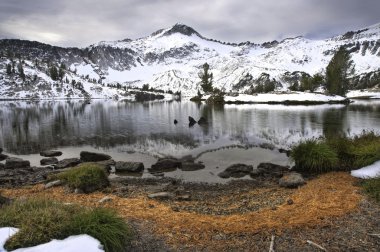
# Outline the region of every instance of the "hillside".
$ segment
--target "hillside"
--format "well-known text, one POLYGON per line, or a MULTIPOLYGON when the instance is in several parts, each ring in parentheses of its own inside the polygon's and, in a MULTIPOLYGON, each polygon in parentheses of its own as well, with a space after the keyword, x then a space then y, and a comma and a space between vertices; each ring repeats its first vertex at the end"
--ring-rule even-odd
POLYGON ((129 97, 132 88, 140 88, 145 84, 156 89, 175 92, 180 91, 184 95, 194 95, 200 87, 198 75, 204 63, 208 63, 214 76, 214 85, 227 92, 249 92, 259 84, 271 83, 278 90, 286 90, 295 83, 299 83, 302 77, 324 72, 335 51, 343 44, 349 50, 356 70, 350 75, 349 89, 371 88, 380 85, 380 23, 357 31, 351 31, 339 36, 323 40, 312 40, 301 37, 292 38, 260 44, 245 42, 237 44, 218 41, 204 37, 192 28, 182 24, 177 24, 172 27, 157 31, 146 37, 133 40, 129 39, 118 41, 100 42, 85 48, 63 48, 32 41, 5 39, 0 41, 0 99, 37 98, 41 99, 62 98, 114 98, 129 97), (65 66, 62 80, 51 80, 49 69, 55 64, 58 69, 61 64, 65 66), (26 77, 22 78, 19 67, 20 62, 26 77), (7 74, 7 64, 12 65, 12 72, 7 74))

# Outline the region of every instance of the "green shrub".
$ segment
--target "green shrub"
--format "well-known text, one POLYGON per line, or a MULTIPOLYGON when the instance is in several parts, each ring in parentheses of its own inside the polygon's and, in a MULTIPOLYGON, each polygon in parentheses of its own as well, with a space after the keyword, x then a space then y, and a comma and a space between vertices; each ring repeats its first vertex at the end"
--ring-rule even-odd
POLYGON ((369 196, 373 198, 378 202, 380 203, 380 177, 376 178, 370 179, 364 181, 362 185, 364 190, 369 196))
POLYGON ((108 178, 106 172, 103 167, 96 164, 83 164, 79 166, 58 174, 55 177, 62 180, 71 188, 75 189, 77 188, 82 190, 87 193, 103 188, 109 185, 108 178))
POLYGON ((109 210, 100 208, 91 209, 82 207, 75 205, 66 205, 61 203, 57 203, 46 199, 28 199, 30 200, 17 201, 1 209, 0 214, 0 226, 11 226, 19 228, 19 232, 6 242, 5 248, 10 251, 18 248, 34 246, 48 242, 53 239, 64 239, 72 235, 87 234, 92 236, 100 241, 104 245, 105 251, 123 251, 123 249, 130 239, 131 235, 130 229, 123 219, 119 217, 113 212, 109 210))
POLYGON ((313 140, 306 140, 308 141, 302 142, 293 148, 291 152, 291 157, 295 162, 296 170, 302 171, 315 172, 324 172, 333 170, 337 166, 338 162, 338 158, 336 153, 325 143, 321 141, 313 140))

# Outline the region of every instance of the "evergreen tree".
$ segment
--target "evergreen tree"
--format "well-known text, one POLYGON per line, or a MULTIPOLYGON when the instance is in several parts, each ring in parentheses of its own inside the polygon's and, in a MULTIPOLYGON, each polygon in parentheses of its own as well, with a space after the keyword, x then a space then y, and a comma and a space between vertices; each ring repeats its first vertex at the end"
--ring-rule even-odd
POLYGON ((25 75, 21 61, 20 62, 17 67, 18 69, 19 76, 21 77, 24 82, 25 80, 25 75))
POLYGON ((209 73, 209 66, 206 62, 203 66, 203 72, 199 74, 199 76, 201 80, 201 86, 203 90, 205 93, 209 92, 213 92, 212 81, 213 83, 213 74, 211 73, 209 73))
POLYGON ((327 90, 330 94, 343 95, 347 92, 347 75, 351 68, 353 63, 350 56, 349 52, 342 46, 334 55, 332 59, 328 65, 326 69, 326 82, 327 82, 326 86, 327 90))
POLYGON ((57 81, 59 77, 57 68, 53 65, 54 66, 51 66, 49 70, 50 76, 52 80, 57 81))
POLYGON ((12 66, 10 63, 6 65, 6 72, 8 75, 12 74, 12 66))

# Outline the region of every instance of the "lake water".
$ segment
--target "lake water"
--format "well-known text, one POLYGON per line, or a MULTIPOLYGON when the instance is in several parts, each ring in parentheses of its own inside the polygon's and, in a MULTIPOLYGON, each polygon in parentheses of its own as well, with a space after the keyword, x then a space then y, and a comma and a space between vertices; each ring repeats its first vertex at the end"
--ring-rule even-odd
MULTIPOLYGON (((364 130, 372 130, 380 133, 380 100, 367 101, 360 100, 348 105, 288 106, 280 105, 235 105, 213 106, 183 101, 139 103, 131 103, 108 100, 95 100, 90 103, 83 101, 51 101, 29 102, 22 101, 0 102, 0 145, 7 154, 31 160, 32 165, 38 165, 41 157, 37 154, 42 150, 58 149, 65 154, 59 158, 78 157, 81 150, 85 150, 108 153, 116 160, 142 161, 147 168, 156 161, 157 157, 166 156, 180 157, 191 155, 206 164, 206 169, 194 172, 172 172, 165 175, 192 181, 216 182, 221 181, 216 175, 229 165, 237 162, 257 165, 261 162, 271 162, 279 164, 290 165, 289 161, 285 154, 279 153, 278 148, 288 149, 300 140, 342 133, 350 135, 360 134, 364 130), (207 118, 208 124, 189 127, 188 116, 192 116, 197 120, 202 116, 207 118), (258 148, 260 146, 274 146, 274 150, 258 148), (174 119, 178 120, 178 125, 173 123, 174 119)), ((147 172, 142 176, 150 176, 147 172)))

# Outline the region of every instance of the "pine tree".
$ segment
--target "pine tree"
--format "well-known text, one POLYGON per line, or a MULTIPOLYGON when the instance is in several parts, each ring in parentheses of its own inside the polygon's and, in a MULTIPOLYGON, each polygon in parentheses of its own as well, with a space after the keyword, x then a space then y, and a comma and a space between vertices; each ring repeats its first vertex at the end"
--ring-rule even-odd
POLYGON ((6 65, 6 73, 9 75, 13 74, 12 73, 12 66, 10 63, 6 65))
POLYGON ((57 81, 59 76, 58 74, 58 70, 57 69, 54 65, 50 67, 49 72, 50 76, 52 80, 57 81))
POLYGON ((350 56, 349 52, 342 46, 334 55, 332 59, 328 65, 326 69, 326 83, 327 81, 326 87, 329 94, 342 95, 343 97, 347 91, 347 81, 348 83, 347 75, 352 67, 353 63, 350 56))
POLYGON ((199 76, 201 80, 201 86, 203 90, 205 93, 209 92, 213 92, 213 86, 212 88, 213 80, 213 74, 211 73, 209 73, 209 66, 206 62, 203 66, 203 73, 200 73, 199 76))
POLYGON ((20 62, 17 67, 18 69, 19 76, 21 77, 24 82, 25 80, 25 75, 21 61, 20 62))

